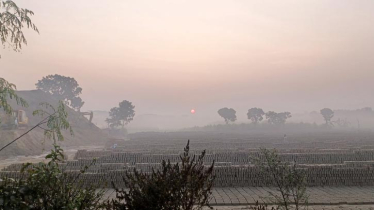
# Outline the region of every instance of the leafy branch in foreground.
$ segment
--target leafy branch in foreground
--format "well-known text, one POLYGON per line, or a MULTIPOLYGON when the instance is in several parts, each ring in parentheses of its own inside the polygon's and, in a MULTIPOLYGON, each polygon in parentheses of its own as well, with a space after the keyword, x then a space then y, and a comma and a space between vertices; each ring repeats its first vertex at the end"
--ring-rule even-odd
POLYGON ((200 156, 190 155, 189 150, 189 141, 184 150, 184 153, 181 157, 181 163, 172 164, 168 161, 162 160, 161 170, 152 170, 151 174, 134 170, 133 173, 126 172, 124 179, 125 185, 130 190, 116 189, 116 199, 109 202, 107 209, 120 210, 136 210, 141 209, 164 210, 182 210, 203 209, 203 206, 210 207, 209 202, 214 178, 213 174, 214 161, 210 167, 204 167, 203 161, 205 154, 204 150, 200 156))
POLYGON ((68 118, 68 114, 65 107, 64 102, 60 101, 59 100, 59 105, 57 109, 57 110, 51 105, 47 103, 43 103, 39 104, 45 109, 34 110, 33 115, 42 116, 40 117, 48 116, 41 121, 42 124, 46 124, 47 128, 43 128, 40 124, 38 127, 43 129, 45 137, 54 141, 54 144, 56 144, 56 141, 63 141, 64 137, 62 133, 62 130, 67 130, 69 131, 71 135, 73 135, 73 131, 67 119, 68 118))
MULTIPOLYGON (((41 210, 58 209, 75 210, 79 209, 84 210, 95 210, 101 208, 105 190, 97 190, 100 183, 91 183, 87 186, 80 178, 95 161, 93 161, 91 165, 83 167, 80 171, 75 173, 67 171, 61 164, 64 160, 63 150, 56 144, 54 144, 54 147, 46 157, 49 162, 45 163, 42 162, 35 164, 26 163, 21 171, 21 178, 17 179, 13 179, 5 177, 0 177, 0 209, 36 209, 41 210)), ((39 115, 45 118, 26 133, 38 127, 45 130, 44 134, 46 138, 53 139, 55 143, 58 140, 64 140, 62 130, 69 130, 72 136, 73 132, 67 119, 68 116, 63 102, 59 102, 57 110, 51 105, 47 103, 41 103, 42 109, 34 111, 34 115, 39 115)))
POLYGON ((26 107, 28 106, 27 102, 16 94, 16 87, 14 84, 10 83, 6 80, 2 78, 0 78, 0 108, 8 114, 10 114, 12 111, 13 110, 11 106, 8 101, 8 99, 13 100, 13 98, 16 102, 16 103, 21 105, 22 106, 26 107))
POLYGON ((7 178, 3 178, 2 182, 0 182, 0 209, 38 209, 43 210, 56 209, 77 210, 75 209, 90 210, 100 209, 105 191, 106 190, 97 190, 99 183, 90 184, 89 186, 85 185, 79 178, 90 166, 85 167, 77 173, 72 173, 64 170, 59 163, 64 160, 63 150, 58 145, 54 145, 54 149, 45 157, 50 161, 46 163, 41 162, 33 165, 29 163, 24 165, 23 169, 21 171, 22 177, 16 180, 7 178))
POLYGON ((23 32, 24 27, 29 28, 39 33, 38 29, 31 19, 30 16, 34 15, 34 13, 27 9, 19 8, 12 0, 8 0, 4 1, 0 0, 0 37, 1 43, 5 49, 6 44, 15 51, 18 52, 22 49, 22 44, 27 45, 27 41, 23 32))
POLYGON ((47 103, 41 103, 42 109, 36 110, 33 113, 33 115, 44 117, 41 121, 20 136, 15 139, 1 148, 0 151, 1 151, 30 132, 36 128, 40 128, 44 130, 44 135, 45 137, 54 141, 54 144, 56 144, 56 141, 63 141, 64 137, 62 133, 63 130, 68 130, 72 136, 73 135, 73 131, 68 121, 68 114, 66 111, 64 103, 60 100, 57 110, 51 105, 47 103))
POLYGON ((264 176, 269 176, 275 185, 279 194, 275 194, 271 192, 268 193, 275 199, 274 202, 279 205, 278 208, 281 209, 289 210, 294 208, 296 210, 302 209, 307 207, 308 197, 306 190, 306 176, 305 171, 297 167, 297 164, 294 162, 290 163, 286 162, 282 162, 279 156, 275 150, 261 149, 260 154, 260 158, 256 161, 258 166, 260 166, 262 170, 264 176))

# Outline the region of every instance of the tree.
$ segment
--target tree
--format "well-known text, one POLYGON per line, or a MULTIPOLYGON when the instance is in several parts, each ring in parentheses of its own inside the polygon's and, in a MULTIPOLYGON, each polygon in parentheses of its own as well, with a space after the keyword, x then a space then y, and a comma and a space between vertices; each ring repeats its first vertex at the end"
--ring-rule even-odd
POLYGON ((287 119, 292 117, 290 112, 287 112, 277 113, 273 111, 270 111, 266 113, 266 118, 270 124, 276 125, 280 125, 285 124, 285 123, 287 119))
POLYGON ((81 94, 82 90, 78 83, 75 79, 71 77, 67 77, 56 74, 54 75, 49 75, 45 77, 44 77, 36 83, 36 88, 50 94, 58 99, 63 101, 69 106, 79 111, 84 104, 83 100, 78 96, 81 94))
POLYGON ((248 119, 250 119, 254 124, 258 124, 259 122, 263 120, 263 116, 265 115, 264 111, 260 108, 251 108, 250 110, 249 108, 247 115, 248 119))
POLYGON ((226 124, 228 124, 231 120, 231 122, 235 122, 237 118, 236 116, 236 112, 235 110, 231 108, 225 108, 227 107, 223 108, 222 108, 218 110, 218 114, 223 118, 224 118, 226 124))
POLYGON ((34 13, 27 9, 19 8, 13 1, 9 0, 0 0, 0 36, 1 44, 4 48, 7 46, 18 53, 22 48, 23 44, 27 45, 27 41, 23 31, 24 27, 29 28, 39 33, 39 32, 35 24, 31 20, 30 16, 34 15, 34 13))
POLYGON ((282 162, 276 151, 277 150, 273 150, 261 149, 259 158, 255 161, 257 165, 262 169, 263 176, 269 176, 277 188, 279 194, 275 194, 271 192, 269 192, 275 203, 279 205, 280 209, 286 209, 284 210, 294 209, 290 206, 294 204, 295 210, 303 209, 303 208, 307 207, 308 197, 306 190, 306 177, 305 170, 298 168, 296 162, 282 162))
POLYGON ((325 109, 321 109, 320 112, 324 119, 325 119, 326 125, 330 125, 331 123, 331 121, 332 117, 333 119, 334 113, 331 109, 327 108, 323 108, 325 109))
POLYGON ((184 210, 201 209, 205 206, 209 207, 209 201, 212 193, 211 191, 214 179, 213 173, 214 161, 209 168, 204 165, 203 160, 205 156, 205 150, 197 157, 189 153, 189 140, 183 154, 180 157, 182 163, 171 164, 170 160, 166 161, 162 160, 162 168, 159 170, 152 170, 152 173, 150 174, 135 170, 132 173, 126 172, 124 179, 125 184, 128 190, 116 189, 116 200, 111 201, 112 210, 137 210, 141 209, 164 210, 184 210))
POLYGON ((109 125, 110 128, 115 128, 121 126, 123 127, 132 121, 135 115, 135 111, 134 108, 136 107, 131 104, 133 103, 126 100, 123 101, 119 103, 119 107, 115 107, 110 110, 109 114, 110 118, 107 118, 106 121, 109 125))

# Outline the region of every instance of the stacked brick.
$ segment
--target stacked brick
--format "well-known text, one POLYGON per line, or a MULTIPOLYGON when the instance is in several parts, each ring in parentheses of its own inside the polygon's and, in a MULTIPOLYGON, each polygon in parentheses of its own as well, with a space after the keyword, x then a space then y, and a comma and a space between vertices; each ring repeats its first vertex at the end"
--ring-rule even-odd
MULTIPOLYGON (((284 161, 292 162, 294 161, 299 164, 299 170, 305 170, 308 186, 363 186, 374 185, 374 150, 349 149, 337 150, 305 149, 285 149, 279 150, 280 158, 284 161)), ((77 152, 75 160, 67 161, 60 164, 61 169, 74 176, 85 166, 92 165, 80 178, 82 182, 88 185, 93 183, 100 184, 101 187, 111 187, 112 182, 118 187, 123 187, 123 177, 125 172, 131 172, 135 169, 144 172, 149 173, 154 169, 159 169, 162 160, 169 160, 173 163, 179 162, 181 153, 174 153, 167 152, 163 153, 139 152, 126 152, 122 150, 112 151, 113 150, 93 151, 88 151, 82 150, 77 152)), ((247 151, 227 152, 213 150, 205 156, 205 162, 208 166, 215 159, 216 165, 214 172, 216 177, 215 182, 215 187, 249 187, 253 186, 257 187, 270 186, 274 185, 269 176, 263 174, 259 168, 253 164, 254 159, 261 158, 257 149, 252 149, 247 151)), ((0 172, 0 176, 19 178, 23 175, 19 172, 23 165, 21 164, 14 164, 5 168, 0 172)), ((194 152, 198 154, 199 150, 194 152)))

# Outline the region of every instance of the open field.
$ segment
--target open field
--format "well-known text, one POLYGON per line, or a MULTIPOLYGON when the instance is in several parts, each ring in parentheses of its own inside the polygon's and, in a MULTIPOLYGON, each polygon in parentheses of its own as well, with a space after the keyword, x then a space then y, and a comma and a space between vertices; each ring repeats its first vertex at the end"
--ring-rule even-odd
MULTIPOLYGON (((91 163, 95 157, 96 162, 81 179, 88 184, 102 182, 105 188, 112 181, 119 187, 123 187, 122 176, 124 171, 140 170, 148 172, 153 168, 158 168, 162 159, 169 159, 173 162, 178 162, 181 153, 189 138, 191 152, 197 154, 206 148, 207 152, 205 161, 209 165, 214 159, 217 163, 213 173, 216 175, 215 186, 211 203, 219 209, 230 206, 234 209, 247 208, 258 200, 271 204, 268 191, 274 191, 273 182, 261 175, 258 167, 254 165, 254 159, 259 157, 259 147, 276 148, 284 161, 296 161, 301 169, 306 170, 310 205, 312 209, 324 209, 327 204, 329 209, 356 209, 360 208, 369 210, 374 204, 374 132, 323 132, 315 133, 299 132, 287 133, 285 137, 282 131, 263 133, 238 133, 194 132, 155 133, 136 133, 129 136, 130 140, 116 140, 108 141, 105 148, 80 148, 68 150, 69 160, 60 165, 67 170, 74 172, 91 163)), ((1 173, 10 176, 18 176, 19 164, 11 164, 4 168, 1 173)))

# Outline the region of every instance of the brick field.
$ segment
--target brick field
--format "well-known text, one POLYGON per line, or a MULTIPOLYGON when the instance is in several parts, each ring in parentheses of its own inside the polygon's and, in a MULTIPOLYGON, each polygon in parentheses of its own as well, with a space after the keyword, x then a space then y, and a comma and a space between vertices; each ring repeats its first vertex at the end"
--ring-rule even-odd
MULTIPOLYGON (((286 139, 282 132, 263 133, 241 133, 177 132, 175 133, 140 133, 130 135, 130 141, 116 140, 108 141, 105 149, 87 150, 78 150, 73 158, 60 165, 63 169, 73 174, 83 167, 92 163, 93 159, 97 160, 81 178, 86 183, 102 183, 102 187, 107 188, 112 181, 119 187, 125 188, 122 179, 124 171, 139 170, 145 172, 150 172, 152 168, 159 168, 162 160, 168 159, 172 162, 179 162, 179 156, 187 142, 187 138, 191 140, 190 148, 192 153, 199 154, 204 148, 207 152, 205 163, 210 164, 214 159, 216 163, 214 173, 216 177, 215 186, 211 203, 216 206, 236 206, 241 209, 254 204, 257 200, 266 203, 273 204, 269 197, 269 191, 274 192, 274 183, 260 172, 254 161, 260 159, 259 148, 275 148, 284 162, 297 162, 300 170, 305 170, 307 177, 309 204, 317 209, 326 205, 343 206, 365 205, 369 208, 374 202, 374 134, 370 132, 345 132, 297 133, 286 134, 286 139)), ((1 176, 20 177, 18 170, 23 166, 20 164, 13 164, 6 167, 1 171, 1 176)))

